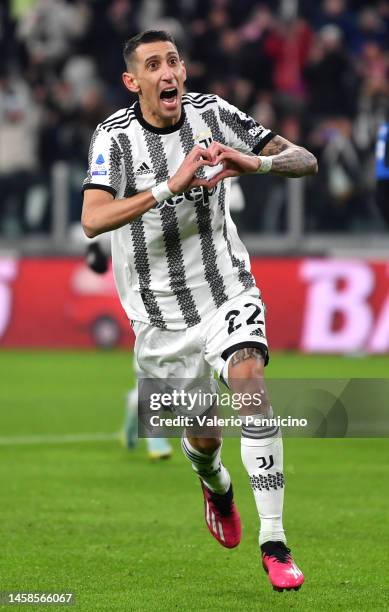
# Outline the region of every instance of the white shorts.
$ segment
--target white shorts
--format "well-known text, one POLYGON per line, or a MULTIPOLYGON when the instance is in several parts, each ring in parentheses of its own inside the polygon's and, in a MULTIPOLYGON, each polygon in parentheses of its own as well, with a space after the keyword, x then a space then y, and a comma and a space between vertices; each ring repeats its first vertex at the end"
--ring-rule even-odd
POLYGON ((259 289, 255 287, 231 299, 205 317, 198 325, 182 330, 164 330, 139 321, 133 321, 132 325, 136 336, 135 349, 136 368, 138 379, 186 379, 208 381, 211 389, 214 389, 214 371, 228 385, 226 367, 227 359, 238 349, 248 347, 257 347, 262 352, 266 365, 268 361, 268 347, 265 326, 265 306, 261 299, 259 289))

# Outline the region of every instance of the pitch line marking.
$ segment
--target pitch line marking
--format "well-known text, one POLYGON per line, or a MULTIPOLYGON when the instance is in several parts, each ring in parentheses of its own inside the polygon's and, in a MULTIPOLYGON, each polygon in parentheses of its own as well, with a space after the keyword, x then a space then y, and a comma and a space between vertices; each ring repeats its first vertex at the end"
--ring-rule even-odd
POLYGON ((118 432, 114 432, 110 433, 96 433, 74 434, 57 434, 59 435, 44 434, 25 436, 4 436, 0 437, 0 446, 32 445, 41 444, 62 444, 80 442, 111 441, 118 440, 120 433, 118 432))

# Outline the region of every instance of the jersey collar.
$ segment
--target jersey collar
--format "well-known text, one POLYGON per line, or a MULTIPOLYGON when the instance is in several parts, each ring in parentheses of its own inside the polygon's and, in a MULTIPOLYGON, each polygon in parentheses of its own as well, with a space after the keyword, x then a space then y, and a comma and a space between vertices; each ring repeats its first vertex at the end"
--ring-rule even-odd
POLYGON ((135 115, 139 123, 147 130, 154 133, 159 134, 169 134, 179 130, 182 126, 185 120, 185 112, 182 104, 181 111, 181 115, 179 121, 175 125, 161 128, 156 127, 147 122, 144 118, 142 114, 139 102, 136 102, 134 106, 135 115))

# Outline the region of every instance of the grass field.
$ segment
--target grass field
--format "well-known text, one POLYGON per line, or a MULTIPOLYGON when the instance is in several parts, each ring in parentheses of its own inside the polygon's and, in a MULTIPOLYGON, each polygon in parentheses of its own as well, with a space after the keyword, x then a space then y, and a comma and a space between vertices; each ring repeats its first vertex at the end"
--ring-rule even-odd
MULTIPOLYGON (((171 461, 154 464, 147 460, 143 443, 132 454, 120 447, 114 437, 122 421, 124 392, 131 382, 131 360, 126 353, 0 352, 0 450, 1 522, 0 591, 76 592, 76 610, 88 612, 100 611, 241 610, 389 610, 387 563, 389 544, 388 516, 388 439, 363 440, 285 439, 285 474, 287 482, 285 523, 293 551, 307 578, 301 592, 273 593, 260 566, 257 545, 257 519, 249 483, 240 461, 238 440, 226 439, 222 455, 232 474, 243 523, 243 542, 237 550, 224 550, 205 532, 199 484, 175 442, 175 453, 171 461), (102 439, 85 441, 88 434, 102 434, 102 439)), ((389 377, 389 357, 353 359, 274 354, 268 374, 277 377, 389 377)), ((19 605, 1 609, 27 609, 19 605)), ((30 605, 29 611, 42 608, 30 605)), ((54 605, 47 609, 65 609, 54 605)))

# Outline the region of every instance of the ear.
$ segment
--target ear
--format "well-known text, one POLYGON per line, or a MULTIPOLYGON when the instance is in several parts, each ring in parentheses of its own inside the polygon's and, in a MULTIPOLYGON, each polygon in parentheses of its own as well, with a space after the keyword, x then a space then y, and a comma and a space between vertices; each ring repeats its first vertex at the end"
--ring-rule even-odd
POLYGON ((187 73, 186 66, 183 60, 181 60, 180 59, 183 73, 183 82, 185 83, 187 79, 187 73))
POLYGON ((126 88, 133 93, 139 93, 140 91, 140 86, 136 77, 134 73, 126 72, 125 71, 122 75, 122 80, 126 88))

